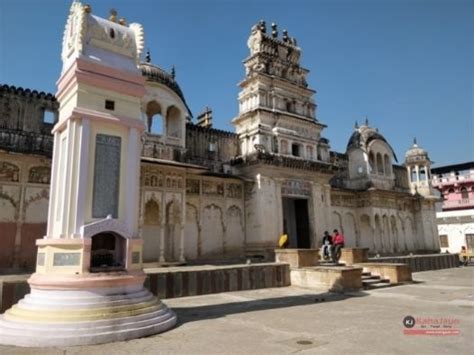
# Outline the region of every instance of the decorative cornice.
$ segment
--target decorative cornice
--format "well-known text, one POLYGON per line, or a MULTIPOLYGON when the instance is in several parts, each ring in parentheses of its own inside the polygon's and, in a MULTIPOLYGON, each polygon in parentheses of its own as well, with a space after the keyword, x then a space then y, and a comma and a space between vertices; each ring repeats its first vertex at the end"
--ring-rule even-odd
POLYGON ((6 93, 7 94, 12 94, 25 97, 38 99, 42 99, 47 100, 52 102, 56 102, 56 98, 53 94, 49 93, 46 93, 42 91, 38 92, 37 90, 32 90, 27 88, 25 89, 11 85, 4 84, 0 86, 0 94, 6 93))

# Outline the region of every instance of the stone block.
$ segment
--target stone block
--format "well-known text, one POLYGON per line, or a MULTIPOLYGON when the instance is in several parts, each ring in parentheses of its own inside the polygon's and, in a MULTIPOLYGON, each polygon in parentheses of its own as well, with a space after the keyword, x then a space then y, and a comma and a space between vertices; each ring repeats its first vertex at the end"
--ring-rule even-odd
POLYGON ((319 264, 319 249, 275 249, 275 258, 276 262, 287 263, 290 265, 290 268, 298 268, 316 266, 319 264))
POLYGON ((388 279, 391 284, 398 284, 412 281, 412 273, 411 268, 408 264, 396 263, 361 263, 357 265, 362 267, 364 272, 370 272, 372 275, 379 276, 384 279, 388 279))
POLYGON ((341 248, 341 253, 340 262, 341 262, 347 265, 352 265, 363 262, 367 262, 368 260, 368 254, 369 248, 343 248, 342 250, 341 248))
POLYGON ((362 267, 333 267, 319 266, 317 267, 299 269, 292 269, 290 273, 291 275, 291 284, 295 286, 311 288, 326 288, 332 292, 341 292, 353 290, 358 290, 362 288, 362 267))

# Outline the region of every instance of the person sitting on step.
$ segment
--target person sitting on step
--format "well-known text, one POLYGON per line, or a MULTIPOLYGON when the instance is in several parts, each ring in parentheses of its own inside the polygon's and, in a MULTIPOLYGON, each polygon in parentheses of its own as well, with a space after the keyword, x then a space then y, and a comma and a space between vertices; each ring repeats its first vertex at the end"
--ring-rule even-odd
POLYGON ((332 258, 334 263, 338 263, 339 259, 341 255, 341 250, 344 246, 344 236, 340 233, 339 233, 337 229, 334 229, 332 238, 333 246, 332 251, 333 249, 332 258))

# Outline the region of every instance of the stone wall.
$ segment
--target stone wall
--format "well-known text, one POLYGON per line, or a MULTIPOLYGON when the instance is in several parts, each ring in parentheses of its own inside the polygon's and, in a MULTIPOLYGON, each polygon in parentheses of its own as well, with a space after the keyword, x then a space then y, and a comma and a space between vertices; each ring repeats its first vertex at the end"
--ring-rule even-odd
POLYGON ((184 162, 205 166, 215 172, 225 172, 223 164, 227 163, 233 158, 239 155, 239 143, 237 134, 212 128, 205 128, 189 123, 186 125, 186 150, 184 162))
POLYGON ((4 153, 0 152, 0 233, 1 237, 0 258, 0 269, 21 268, 31 269, 35 266, 36 254, 35 240, 44 236, 46 232, 46 227, 48 208, 50 173, 50 160, 39 157, 4 153))
POLYGON ((155 261, 166 262, 222 257, 241 257, 245 246, 244 193, 243 183, 240 179, 212 175, 186 174, 186 166, 171 166, 164 164, 156 164, 142 163, 142 169, 140 226, 141 224, 141 234, 144 240, 144 262, 151 262, 155 261))
POLYGON ((371 254, 402 254, 407 252, 426 251, 439 251, 438 240, 434 219, 434 207, 427 201, 417 198, 407 193, 379 190, 371 190, 364 192, 353 192, 345 190, 333 189, 331 195, 332 216, 331 220, 332 224, 331 229, 337 228, 345 235, 347 247, 364 247, 369 248, 371 254))
MULTIPOLYGON (((209 267, 211 266, 177 267, 145 270, 147 276, 145 287, 162 299, 235 291, 265 288, 290 286, 290 269, 288 264, 274 263, 224 266, 209 267)), ((0 313, 2 313, 31 291, 27 282, 29 275, 16 275, 7 277, 6 281, 0 282, 0 313)))
POLYGON ((441 269, 459 267, 459 254, 430 254, 428 255, 416 255, 410 256, 388 257, 373 258, 369 259, 370 262, 385 263, 399 263, 408 264, 413 272, 416 272, 441 269))

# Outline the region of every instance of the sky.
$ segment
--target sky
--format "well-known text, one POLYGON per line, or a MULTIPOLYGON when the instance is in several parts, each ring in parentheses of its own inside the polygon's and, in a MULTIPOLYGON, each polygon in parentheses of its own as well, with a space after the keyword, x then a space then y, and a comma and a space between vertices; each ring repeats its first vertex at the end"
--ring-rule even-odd
MULTIPOLYGON (((362 124, 367 116, 371 126, 377 127, 394 149, 400 165, 415 136, 419 145, 427 150, 435 167, 474 160, 473 96, 474 32, 474 0, 253 0, 89 0, 93 14, 107 18, 112 7, 129 22, 140 22, 145 28, 146 47, 150 49, 153 63, 167 70, 176 66, 176 78, 195 117, 207 106, 213 108, 214 128, 233 130, 231 120, 238 115, 238 84, 244 77, 243 61, 249 54, 247 42, 251 27, 261 19, 277 23, 280 33, 285 28, 302 49, 302 66, 310 70, 308 81, 310 87, 316 90, 317 119, 328 126, 322 133, 330 142, 332 151, 344 152, 356 121, 362 124)), ((54 93, 62 65, 60 56, 63 33, 71 1, 49 0, 0 0, 0 83, 54 93)))

